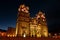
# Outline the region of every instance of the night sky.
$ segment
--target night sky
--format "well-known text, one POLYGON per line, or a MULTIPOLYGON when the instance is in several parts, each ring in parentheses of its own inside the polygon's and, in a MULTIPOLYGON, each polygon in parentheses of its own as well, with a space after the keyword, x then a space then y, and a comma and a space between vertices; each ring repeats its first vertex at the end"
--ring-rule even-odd
POLYGON ((60 1, 56 0, 0 0, 0 29, 7 30, 8 27, 14 27, 15 28, 16 27, 16 23, 18 11, 18 8, 20 4, 24 4, 30 7, 30 11, 29 9, 31 17, 34 17, 36 13, 38 13, 39 10, 43 10, 45 12, 48 26, 49 32, 60 32, 59 29, 60 31, 60 1))

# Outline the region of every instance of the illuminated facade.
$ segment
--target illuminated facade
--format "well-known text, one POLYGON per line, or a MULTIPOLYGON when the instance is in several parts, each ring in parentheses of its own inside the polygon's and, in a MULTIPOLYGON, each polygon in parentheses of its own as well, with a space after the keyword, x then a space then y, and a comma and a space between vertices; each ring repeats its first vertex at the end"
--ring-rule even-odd
POLYGON ((6 31, 2 31, 1 29, 0 34, 0 38, 2 36, 6 36, 7 35, 6 31))
POLYGON ((20 5, 19 9, 18 10, 18 15, 16 27, 16 34, 17 36, 21 36, 26 37, 26 36, 35 37, 48 37, 48 30, 46 22, 45 14, 41 11, 39 11, 38 15, 37 13, 35 17, 31 18, 30 15, 29 11, 29 7, 28 7, 24 5, 20 5))
POLYGON ((6 36, 11 37, 15 37, 16 36, 15 33, 16 32, 16 28, 8 27, 7 34, 6 36))
POLYGON ((30 15, 28 10, 30 9, 24 5, 21 5, 18 10, 19 13, 18 13, 17 26, 16 30, 16 34, 18 34, 18 36, 24 36, 24 34, 28 36, 29 36, 29 23, 30 17, 29 19, 30 15), (17 32, 17 30, 18 30, 18 31, 17 32))

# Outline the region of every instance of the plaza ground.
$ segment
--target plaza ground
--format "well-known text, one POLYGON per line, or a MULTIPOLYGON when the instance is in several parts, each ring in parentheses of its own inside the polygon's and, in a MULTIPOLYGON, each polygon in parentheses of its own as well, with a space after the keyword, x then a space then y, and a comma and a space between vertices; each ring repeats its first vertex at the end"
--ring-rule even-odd
POLYGON ((60 38, 57 38, 45 37, 38 38, 34 37, 24 37, 26 38, 20 37, 0 37, 0 40, 60 40, 60 38))

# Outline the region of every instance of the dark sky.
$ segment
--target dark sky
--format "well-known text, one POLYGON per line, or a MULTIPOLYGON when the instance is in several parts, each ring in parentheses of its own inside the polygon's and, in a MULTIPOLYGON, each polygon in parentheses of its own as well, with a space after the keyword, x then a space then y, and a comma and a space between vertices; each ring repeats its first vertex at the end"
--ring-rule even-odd
POLYGON ((35 16, 36 12, 37 14, 39 10, 43 10, 45 12, 47 20, 48 27, 49 31, 54 32, 59 32, 60 28, 60 1, 56 0, 0 0, 0 29, 4 29, 5 30, 9 27, 16 27, 16 22, 18 11, 17 11, 20 4, 24 4, 30 7, 30 12, 31 16, 35 16))

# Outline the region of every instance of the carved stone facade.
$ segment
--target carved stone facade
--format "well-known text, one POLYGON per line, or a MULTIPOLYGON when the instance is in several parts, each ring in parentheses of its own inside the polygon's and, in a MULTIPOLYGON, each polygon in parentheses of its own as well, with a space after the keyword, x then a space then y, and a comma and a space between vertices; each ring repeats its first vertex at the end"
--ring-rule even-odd
POLYGON ((18 36, 23 36, 24 34, 28 36, 29 34, 29 21, 30 17, 29 19, 30 15, 28 11, 30 9, 24 5, 22 5, 19 7, 18 14, 19 12, 17 22, 17 26, 16 30, 19 30, 17 32, 18 36))
POLYGON ((18 15, 16 27, 16 35, 19 36, 24 36, 37 37, 48 37, 48 30, 46 22, 45 14, 41 11, 39 11, 39 12, 36 16, 36 17, 31 18, 30 15, 29 11, 29 7, 28 7, 23 4, 22 6, 21 4, 18 10, 18 15))

